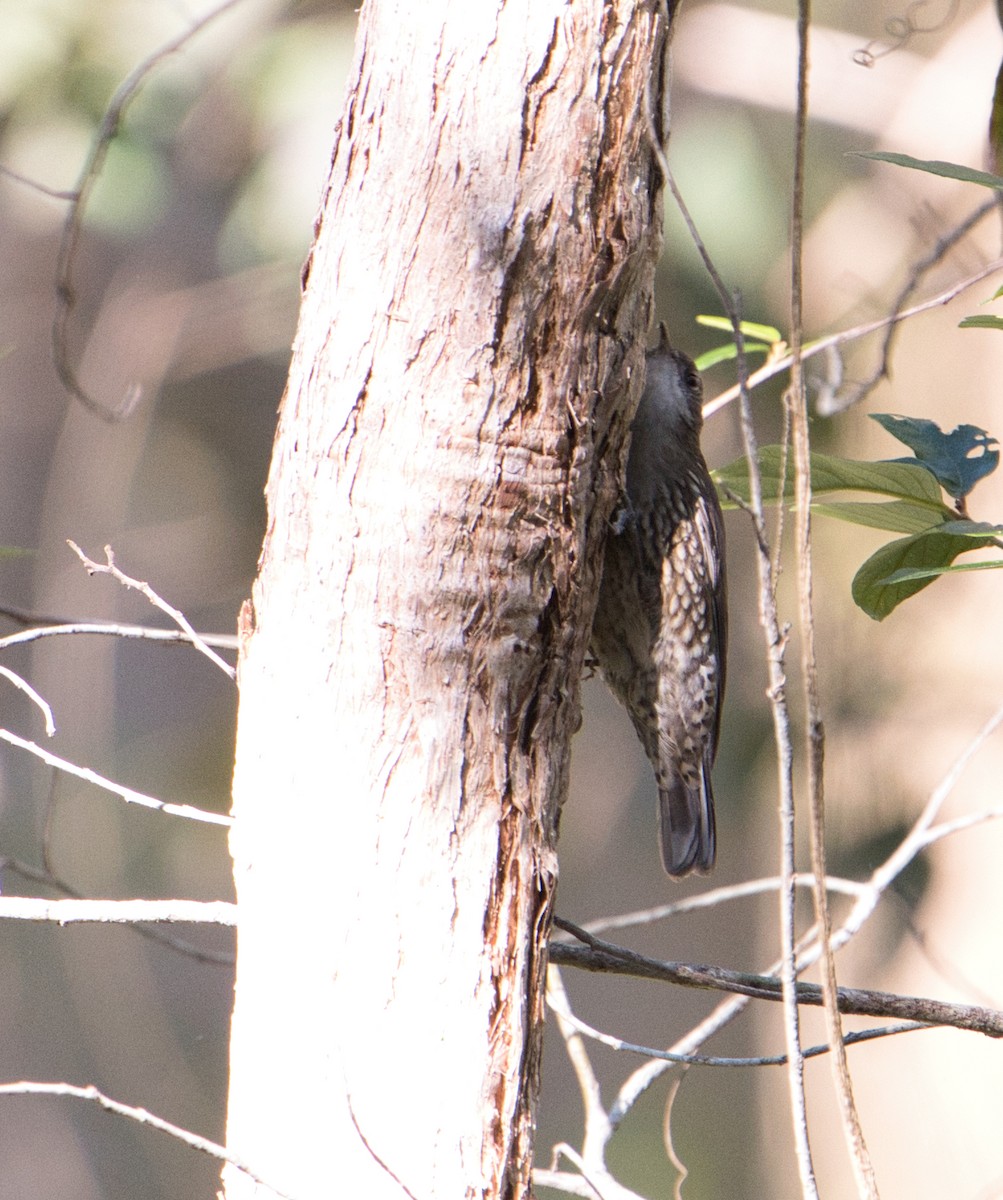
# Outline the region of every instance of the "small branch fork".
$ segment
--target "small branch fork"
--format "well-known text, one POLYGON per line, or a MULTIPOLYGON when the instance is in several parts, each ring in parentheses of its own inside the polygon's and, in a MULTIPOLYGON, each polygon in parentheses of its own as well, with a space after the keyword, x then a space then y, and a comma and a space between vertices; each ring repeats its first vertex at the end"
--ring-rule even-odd
MULTIPOLYGON (((787 1065, 787 1055, 737 1059, 698 1055, 699 1048, 741 1014, 752 998, 778 999, 780 985, 774 974, 781 964, 773 963, 762 976, 697 965, 660 962, 599 940, 595 931, 647 924, 680 914, 778 890, 783 880, 775 878, 749 881, 646 910, 591 923, 588 930, 560 920, 556 922, 581 944, 551 943, 547 996, 574 1068, 585 1105, 585 1137, 580 1153, 562 1144, 555 1147, 551 1167, 534 1172, 534 1181, 569 1194, 607 1200, 628 1200, 636 1196, 611 1176, 605 1162, 608 1142, 639 1099, 664 1073, 693 1065, 725 1067, 787 1065), (571 1012, 558 962, 593 970, 606 970, 733 993, 667 1050, 635 1045, 591 1028, 571 1012), (645 1055, 646 1061, 628 1075, 610 1105, 603 1107, 587 1051, 586 1038, 618 1050, 645 1055), (575 1170, 558 1169, 559 1158, 567 1160, 575 1170)), ((938 816, 968 764, 1003 723, 1001 706, 957 757, 927 799, 911 830, 866 881, 827 878, 828 891, 851 898, 851 908, 831 936, 832 949, 837 952, 861 930, 893 883, 917 855, 943 839, 1003 817, 1003 809, 990 809, 938 822, 938 816)), ((887 1018, 909 1017, 910 1021, 844 1035, 844 1046, 901 1033, 945 1026, 976 1031, 992 1037, 1003 1036, 1003 1014, 987 1007, 946 1004, 935 1000, 854 989, 838 989, 839 1010, 887 1018)), ((801 936, 797 948, 797 970, 801 973, 817 961, 821 952, 816 927, 801 936)), ((821 989, 798 982, 795 995, 797 1003, 821 1004, 821 989)), ((802 1059, 828 1053, 831 1044, 801 1049, 802 1059)), ((812 874, 798 874, 793 882, 804 889, 815 885, 812 874)))
POLYGON ((193 646, 202 653, 232 680, 236 679, 236 669, 220 657, 194 629, 183 614, 160 597, 147 582, 134 579, 124 574, 115 564, 112 548, 106 544, 104 548, 106 561, 103 565, 90 559, 73 540, 67 539, 67 543, 77 555, 90 575, 109 574, 126 588, 138 590, 155 606, 171 618, 187 636, 193 646))

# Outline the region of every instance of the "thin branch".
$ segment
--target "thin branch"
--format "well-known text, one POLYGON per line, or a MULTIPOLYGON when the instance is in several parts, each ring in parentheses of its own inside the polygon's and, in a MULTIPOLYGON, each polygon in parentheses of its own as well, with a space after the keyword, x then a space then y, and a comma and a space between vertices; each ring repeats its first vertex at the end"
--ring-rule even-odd
POLYGON ((224 0, 216 8, 194 21, 180 34, 165 43, 135 67, 117 88, 104 114, 75 190, 71 195, 71 205, 65 221, 56 268, 56 287, 57 307, 52 329, 54 363, 60 378, 66 389, 92 412, 108 421, 118 421, 129 415, 139 398, 138 388, 131 388, 117 408, 111 409, 92 398, 82 387, 70 362, 67 332, 70 318, 76 306, 74 274, 85 212, 93 189, 100 175, 111 143, 117 135, 127 108, 152 71, 228 10, 235 7, 242 0, 224 0))
POLYGON ((75 1098, 95 1103, 105 1110, 152 1128, 220 1161, 230 1164, 258 1184, 268 1189, 282 1200, 296 1200, 292 1196, 278 1189, 248 1165, 246 1161, 215 1142, 177 1126, 142 1108, 124 1104, 109 1097, 92 1085, 83 1087, 61 1082, 40 1082, 23 1080, 9 1083, 0 1083, 0 1096, 40 1095, 75 1098))
MULTIPOLYGON (((193 961, 210 965, 232 967, 235 961, 233 950, 212 950, 189 941, 173 932, 169 932, 158 923, 129 923, 127 927, 130 932, 163 946, 193 961)), ((46 868, 37 868, 21 860, 9 856, 0 858, 0 873, 9 873, 56 891, 63 898, 78 901, 90 900, 46 868)), ((46 904, 52 899, 46 897, 46 904)))
MULTIPOLYGON (((987 741, 1003 724, 1003 705, 990 718, 957 758, 931 795, 912 828, 888 858, 872 874, 865 891, 860 896, 839 930, 834 933, 832 940, 833 947, 838 950, 852 938, 875 910, 884 892, 922 850, 944 836, 993 816, 996 812, 966 817, 934 828, 933 822, 971 760, 987 741)), ((814 960, 810 955, 805 955, 806 964, 814 960)))
POLYGON ((556 1019, 558 1028, 577 1080, 584 1110, 584 1133, 581 1158, 576 1160, 576 1165, 598 1194, 605 1195, 611 1177, 605 1159, 605 1154, 612 1132, 607 1113, 603 1107, 599 1082, 594 1071, 582 1036, 577 1027, 559 970, 551 964, 547 971, 547 1002, 556 1019))
MULTIPOLYGON (((774 726, 781 825, 783 875, 788 881, 790 917, 781 919, 782 944, 789 963, 793 961, 793 880, 795 869, 793 854, 793 752, 786 692, 786 630, 781 628, 776 600, 776 583, 766 533, 757 440, 752 414, 740 314, 736 300, 729 294, 698 232, 666 163, 663 167, 671 193, 717 291, 724 310, 732 324, 736 344, 741 430, 749 476, 750 500, 749 511, 753 522, 758 550, 756 557, 759 586, 759 615, 765 643, 769 680, 768 696, 774 726)), ((803 1071, 798 1060, 797 1005, 789 997, 785 1010, 790 1058, 789 1075, 803 1193, 808 1200, 817 1195, 811 1170, 803 1089, 803 1071)), ((704 416, 711 415, 711 406, 704 405, 704 416)))
MULTIPOLYGON (((619 974, 664 981, 701 989, 731 992, 757 999, 781 1001, 783 997, 782 981, 775 977, 711 966, 658 960, 592 937, 581 930, 583 945, 551 944, 549 951, 551 960, 559 965, 569 965, 594 972, 619 974)), ((871 990, 839 987, 837 995, 840 1013, 918 1022, 969 1030, 993 1037, 1003 1037, 1003 1012, 979 1006, 953 1004, 928 998, 904 996, 871 990)), ((800 982, 795 985, 798 1005, 820 1007, 823 1003, 822 990, 818 985, 800 982)))
POLYGON ((17 171, 0 163, 0 175, 22 184, 44 196, 60 201, 73 202, 77 200, 79 194, 77 190, 68 190, 52 188, 17 171))
POLYGON ((51 737, 56 731, 51 707, 38 692, 19 675, 4 666, 0 666, 0 675, 7 679, 17 688, 27 695, 41 712, 44 718, 46 734, 51 737))
MULTIPOLYGON (((835 957, 831 942, 832 926, 826 887, 824 764, 825 737, 820 704, 813 609, 813 574, 811 532, 812 494, 807 400, 802 365, 803 311, 803 218, 808 106, 808 65, 811 0, 798 0, 798 66, 791 241, 791 381, 787 396, 792 428, 795 475, 796 554, 802 659, 802 683, 805 708, 806 771, 809 803, 809 839, 814 879, 813 896, 822 962, 822 994, 834 1085, 838 1099, 843 1130, 860 1195, 879 1200, 876 1180, 854 1096, 841 1021, 835 957)), ((810 1157, 802 1077, 795 1085, 799 1106, 796 1121, 804 1126, 803 1139, 797 1143, 803 1156, 802 1179, 805 1194, 818 1194, 810 1157)), ((791 935, 791 955, 785 957, 783 976, 785 991, 796 1008, 795 985, 797 968, 791 935)), ((791 845, 791 877, 783 892, 782 909, 793 930, 794 914, 793 849, 791 845)))
POLYGON ((194 629, 182 613, 162 599, 150 586, 147 582, 134 579, 124 574, 115 564, 112 548, 106 545, 104 549, 106 556, 106 564, 99 564, 88 558, 74 541, 67 539, 67 543, 80 559, 89 575, 108 574, 125 587, 139 591, 156 607, 165 613, 183 630, 191 644, 224 672, 233 681, 236 677, 236 670, 212 650, 194 629))
MULTIPOLYGON (((111 636, 127 640, 149 640, 196 646, 192 638, 182 630, 164 629, 131 624, 80 621, 34 627, 0 638, 0 650, 50 637, 80 635, 111 636)), ((211 634, 198 633, 197 638, 204 645, 222 649, 236 650, 238 646, 237 635, 211 634)))
POLYGON ((552 1167, 550 1171, 533 1171, 533 1180, 540 1186, 548 1186, 596 1200, 645 1200, 641 1195, 622 1185, 604 1168, 599 1172, 599 1178, 578 1152, 566 1142, 555 1143, 552 1152, 552 1167), (557 1170, 556 1163, 561 1156, 575 1165, 580 1174, 575 1175, 557 1170))
MULTIPOLYGON (((630 1042, 602 1032, 589 1025, 566 1008, 561 1015, 575 1033, 616 1051, 636 1054, 675 1065, 738 1068, 787 1065, 787 1054, 746 1057, 733 1057, 690 1054, 660 1049, 630 1042)), ((909 1032, 933 1029, 937 1026, 914 1022, 903 1022, 895 1025, 847 1033, 843 1036, 844 1045, 851 1045, 909 1032)), ((802 1054, 805 1059, 831 1054, 831 1046, 826 1042, 804 1049, 802 1054)))
POLYGON ((928 253, 913 264, 909 276, 892 303, 890 313, 894 319, 887 324, 876 367, 865 379, 844 390, 837 400, 835 395, 826 403, 818 403, 818 412, 824 416, 844 411, 864 400, 879 382, 889 376, 892 346, 899 327, 897 318, 925 275, 942 260, 984 217, 998 209, 999 200, 995 194, 939 239, 928 253))
POLYGON ((233 902, 217 901, 128 899, 124 900, 94 899, 53 899, 34 897, 0 896, 0 920, 18 920, 55 923, 61 926, 78 923, 131 924, 143 922, 166 923, 208 924, 234 928, 237 923, 237 906, 233 902))
MULTIPOLYGON (((548 965, 546 1001, 557 1018, 559 1031, 565 1042, 566 1049, 577 1079, 585 1113, 585 1143, 590 1141, 590 1126, 598 1119, 601 1124, 605 1114, 602 1108, 599 1082, 580 1040, 566 1022, 571 1021, 571 1009, 559 969, 548 965)), ((593 1140, 602 1139, 602 1132, 592 1129, 593 1140)))
MULTIPOLYGON (((583 923, 581 928, 596 935, 613 930, 641 926, 753 896, 775 892, 781 883, 779 877, 774 876, 713 889, 669 903, 610 917, 606 917, 583 923)), ((866 891, 867 885, 852 880, 829 876, 826 880, 826 886, 835 893, 856 897, 866 891)), ((813 888, 814 875, 801 873, 795 876, 795 885, 804 888, 813 888)))
MULTIPOLYGON (((837 346, 844 345, 936 308, 945 306, 971 287, 1003 268, 1003 257, 1000 257, 930 298, 911 307, 827 336, 802 347, 801 357, 802 363, 837 346)), ((793 356, 789 354, 768 361, 760 368, 749 375, 744 385, 747 390, 754 388, 790 368, 793 356)), ((709 417, 742 395, 743 384, 736 383, 705 404, 704 415, 709 417)))
POLYGON ((6 729, 0 728, 0 740, 31 753, 48 765, 97 786, 118 796, 127 802, 160 811, 167 815, 176 816, 199 822, 227 827, 232 826, 232 818, 225 814, 215 813, 188 805, 166 802, 114 782, 88 768, 81 767, 49 752, 37 744, 21 737, 6 729))
MULTIPOLYGON (((533 1168, 532 1179, 536 1187, 545 1187, 581 1197, 585 1200, 604 1200, 602 1194, 582 1175, 551 1168, 533 1168)), ((571 1151, 571 1147, 561 1143, 562 1150, 571 1151)), ((573 1151, 567 1156, 574 1162, 573 1151)))

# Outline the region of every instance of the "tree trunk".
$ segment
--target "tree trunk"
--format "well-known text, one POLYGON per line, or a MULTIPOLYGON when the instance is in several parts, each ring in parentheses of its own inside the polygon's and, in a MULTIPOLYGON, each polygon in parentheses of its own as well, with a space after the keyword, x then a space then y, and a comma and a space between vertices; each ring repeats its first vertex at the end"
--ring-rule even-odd
MULTIPOLYGON (((424 0, 419 4, 370 0, 361 12, 357 50, 305 286, 301 318, 268 481, 269 524, 251 606, 245 606, 232 844, 241 923, 232 1036, 229 1146, 274 1188, 303 1200, 333 1197, 526 1197, 543 1012, 544 953, 556 878, 556 837, 605 529, 617 495, 630 416, 637 401, 661 224, 661 181, 651 140, 661 109, 666 8, 656 0, 424 0)), ((273 1193, 228 1170, 227 1200, 273 1193)))

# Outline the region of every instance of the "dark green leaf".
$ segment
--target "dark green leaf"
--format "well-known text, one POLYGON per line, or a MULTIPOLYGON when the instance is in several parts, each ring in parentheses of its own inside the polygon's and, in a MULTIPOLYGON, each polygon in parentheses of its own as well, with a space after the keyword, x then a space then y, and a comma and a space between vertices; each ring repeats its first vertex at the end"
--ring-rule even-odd
MULTIPOLYGON (((861 491, 888 496, 896 500, 907 501, 931 513, 930 523, 951 519, 955 514, 943 501, 940 487, 931 472, 917 463, 867 462, 814 453, 810 457, 812 488, 814 494, 848 491, 861 491)), ((759 457, 764 501, 774 502, 782 498, 793 499, 793 465, 788 461, 787 478, 782 488, 780 477, 783 449, 779 446, 767 446, 760 450, 759 457)), ((713 473, 715 480, 745 501, 749 501, 748 469, 745 458, 741 458, 713 473)))
POLYGON ((978 522, 966 518, 948 521, 938 527, 938 532, 978 539, 993 538, 999 538, 1003 533, 1003 525, 997 525, 987 522, 978 522))
POLYGON ((890 163, 936 175, 995 189, 1003 189, 1003 178, 965 166, 936 160, 921 160, 905 154, 890 152, 865 152, 857 151, 851 153, 863 158, 890 163))
MULTIPOLYGON (((991 165, 998 166, 1003 159, 1003 64, 998 70, 994 88, 994 92, 989 124, 989 142, 991 165)), ((1003 10, 997 0, 997 13, 1003 24, 1003 10)))
POLYGON ((912 536, 891 542, 867 559, 858 571, 852 583, 852 598, 864 612, 876 620, 882 620, 901 603, 927 586, 963 552, 992 544, 994 538, 969 536, 932 529, 912 536))
POLYGON ((1003 560, 984 560, 986 561, 958 563, 945 567, 920 569, 904 569, 894 572, 884 583, 895 583, 915 579, 930 578, 949 573, 995 569, 1003 569, 1003 560))
POLYGON ((950 433, 945 433, 932 421, 889 414, 870 414, 886 431, 913 450, 918 461, 930 471, 949 494, 957 498, 965 497, 979 481, 996 469, 999 461, 999 451, 990 447, 998 445, 997 439, 975 426, 963 424, 950 433))
POLYGON ((1003 329, 1003 318, 989 315, 974 315, 962 319, 959 323, 959 328, 972 328, 1003 329))
POLYGON ((934 511, 926 505, 919 505, 911 501, 896 501, 882 503, 842 501, 812 503, 812 511, 821 515, 860 525, 898 533, 913 534, 942 524, 943 514, 934 511))

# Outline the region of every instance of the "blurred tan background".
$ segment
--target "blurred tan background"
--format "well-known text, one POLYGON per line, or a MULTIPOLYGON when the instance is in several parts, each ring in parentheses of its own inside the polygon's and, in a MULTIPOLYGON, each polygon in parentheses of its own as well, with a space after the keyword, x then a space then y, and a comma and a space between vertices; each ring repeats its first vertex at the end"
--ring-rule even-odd
MULTIPOLYGON (((296 314, 299 278, 339 111, 356 18, 349 4, 243 2, 156 69, 130 109, 85 219, 70 354, 93 401, 113 410, 137 383, 143 395, 129 420, 110 424, 67 397, 51 363, 55 265, 66 204, 0 176, 0 544, 35 552, 0 562, 0 606, 56 616, 154 622, 146 602, 104 578, 89 579, 64 543, 70 536, 95 557, 110 542, 124 571, 149 582, 202 630, 230 633, 253 574, 264 521, 262 490, 296 314)), ((989 2, 930 3, 911 16, 927 28, 867 69, 853 61, 907 6, 845 3, 815 5, 806 269, 808 338, 881 316, 918 258, 986 197, 978 189, 846 156, 849 150, 885 149, 984 167, 986 125, 1003 39, 989 2)), ((831 868, 862 878, 890 851, 950 764, 1001 701, 1000 577, 987 572, 940 581, 878 626, 851 605, 849 580, 881 535, 816 520, 816 600, 826 728, 831 868)), ((0 1077, 86 1082, 218 1140, 223 1134, 230 973, 121 930, 5 926, 0 931, 0 1077)), ((574 748, 572 793, 562 820, 559 913, 578 922, 773 873, 779 860, 773 750, 748 522, 728 515, 732 634, 729 691, 718 771, 719 866, 712 880, 673 885, 661 873, 655 844, 653 780, 628 722, 597 680, 585 685, 586 717, 574 748)), ((686 2, 676 31, 671 161, 707 245, 747 316, 785 329, 794 34, 789 5, 686 2)), ((52 702, 59 731, 50 748, 130 785, 175 801, 227 809, 236 696, 227 680, 190 650, 66 637, 2 656, 52 702)), ((6 0, 0 54, 0 163, 58 190, 74 187, 108 97, 135 65, 185 26, 170 0, 6 0)), ((883 1197, 1003 1196, 1003 1049, 975 1035, 936 1031, 850 1050, 858 1097, 883 1197)), ((7 894, 56 894, 11 862, 44 868, 88 896, 230 896, 224 834, 130 809, 5 749, 0 752, 0 879, 7 894)), ((840 963, 843 983, 1003 1006, 1001 833, 989 823, 938 846, 909 873, 840 963)), ((6 1200, 59 1196, 95 1200, 213 1195, 216 1165, 157 1135, 66 1100, 2 1100, 0 1192, 6 1200)), ((1003 432, 1003 334, 956 328, 994 293, 996 278, 901 330, 889 380, 860 408, 812 423, 817 448, 862 457, 897 457, 903 449, 862 414, 884 410, 1003 432)), ((673 1108, 674 1146, 689 1168, 685 1198, 798 1195, 783 1074, 775 1069, 690 1071, 673 1108)), ((669 958, 758 969, 777 955, 776 902, 750 899, 622 936, 631 946, 669 958)), ((624 1038, 667 1046, 713 1006, 713 997, 639 983, 564 976, 582 1018, 624 1038)), ((695 354, 721 340, 692 319, 720 309, 678 218, 669 211, 658 304, 677 341, 695 354)), ((614 1162, 624 1182, 656 1200, 673 1196, 673 1173, 661 1151, 664 1080, 623 1125, 614 1162)), ((814 1145, 826 1197, 854 1195, 836 1121, 827 1062, 808 1067, 814 1145)), ((538 1152, 580 1137, 581 1107, 560 1042, 548 1040, 538 1152)), ((969 769, 945 810, 951 816, 1000 806, 1003 742, 995 738, 969 769)), ((999 219, 990 217, 919 286, 920 297, 942 290, 999 253, 999 219)), ((759 1007, 707 1047, 724 1055, 780 1052, 778 1015, 759 1007)), ((713 466, 738 456, 737 416, 729 408, 708 423, 704 447, 713 466)), ((5 684, 2 725, 42 739, 37 713, 5 684)), ((1003 520, 1003 482, 992 476, 971 497, 974 518, 1003 520)), ((761 441, 778 435, 779 384, 754 397, 761 441)), ((607 1100, 636 1060, 596 1051, 607 1100)), ((846 352, 845 379, 865 377, 879 349, 872 337, 846 352)), ((230 940, 205 931, 185 936, 224 956, 230 940)), ((794 619, 791 566, 780 587, 785 618, 794 619)), ((732 381, 721 367, 706 377, 708 397, 732 381)), ((821 1040, 821 1024, 807 1020, 806 1040, 821 1040)))

